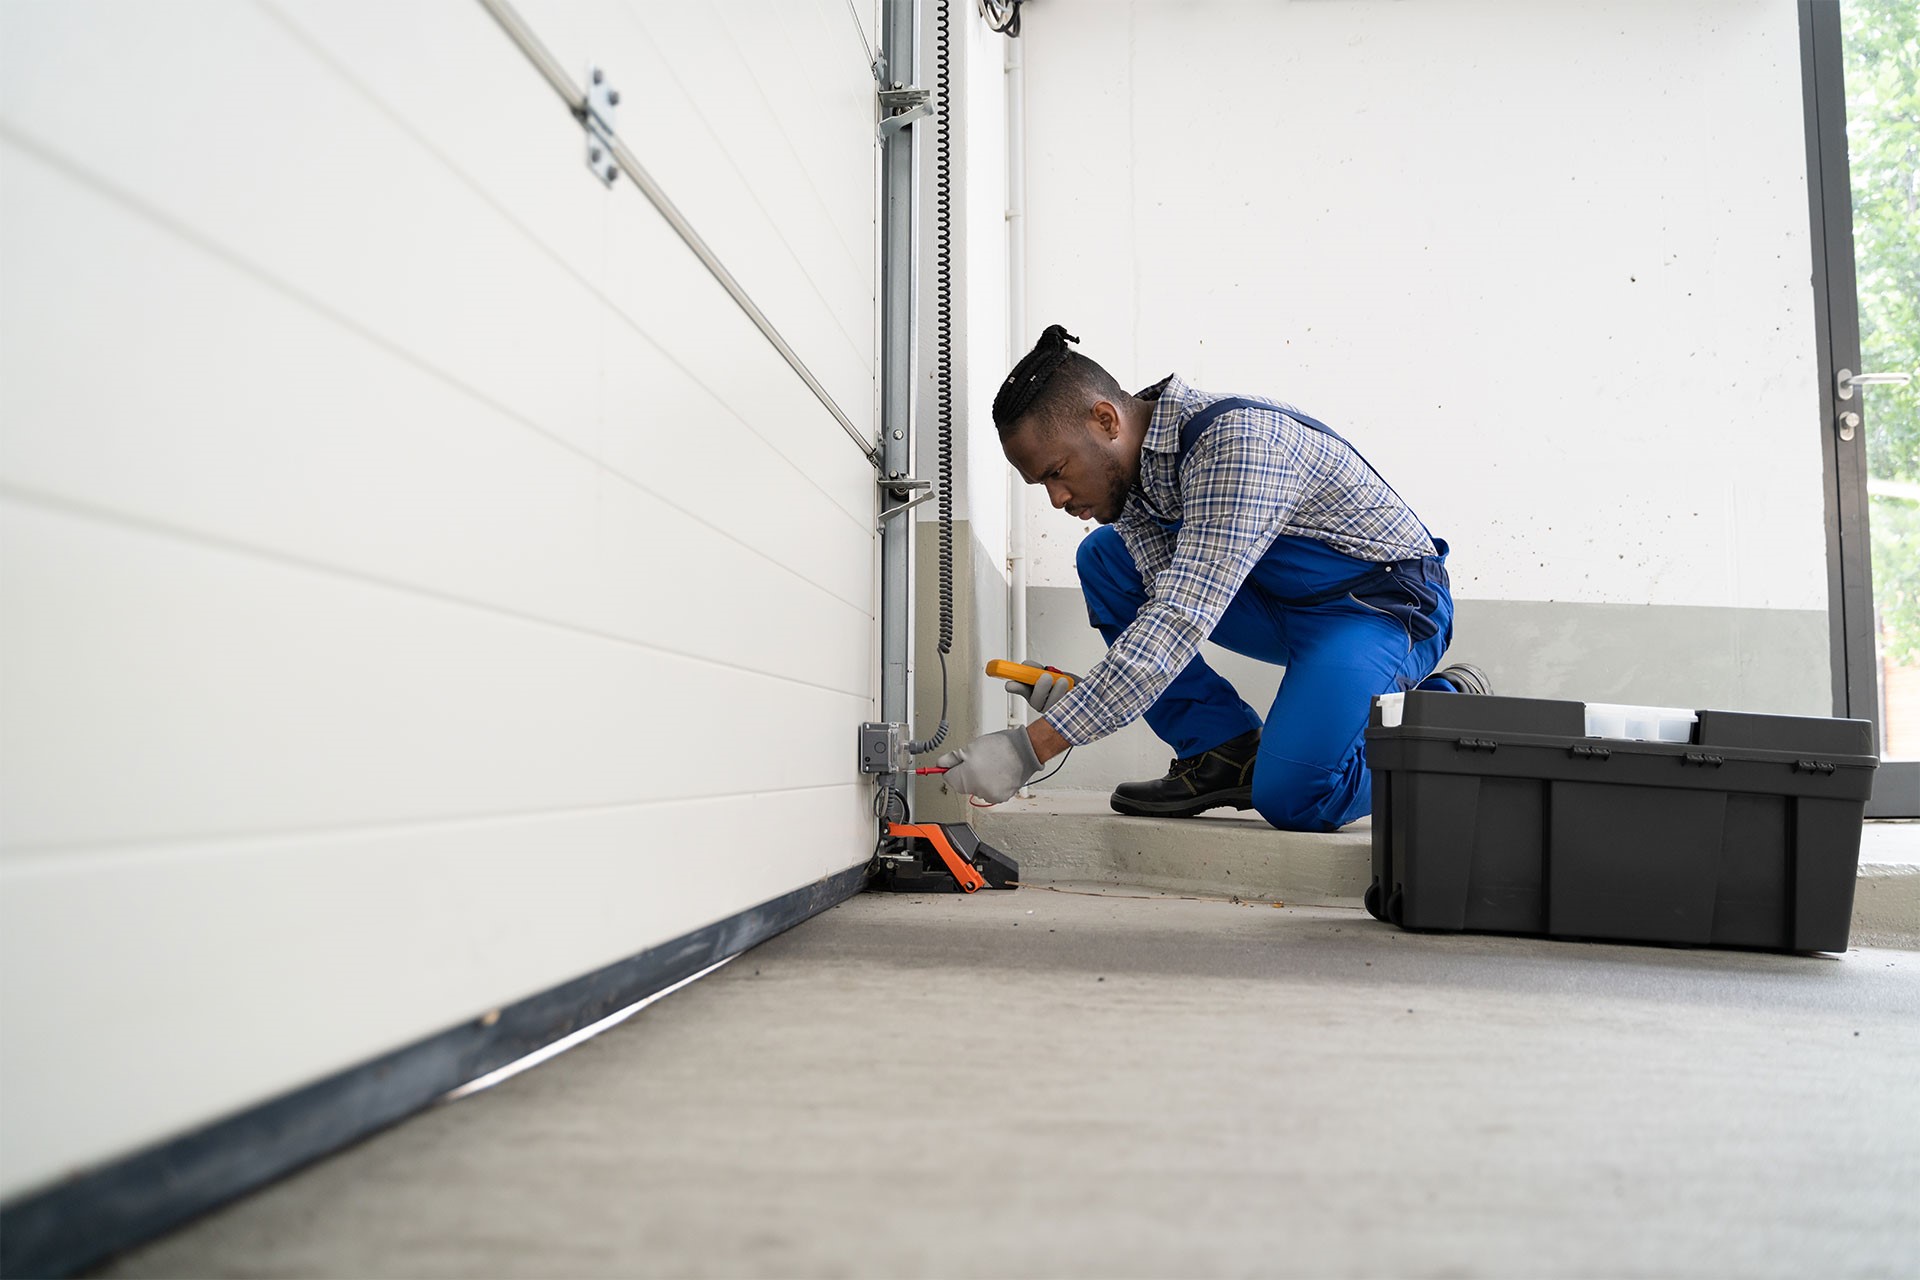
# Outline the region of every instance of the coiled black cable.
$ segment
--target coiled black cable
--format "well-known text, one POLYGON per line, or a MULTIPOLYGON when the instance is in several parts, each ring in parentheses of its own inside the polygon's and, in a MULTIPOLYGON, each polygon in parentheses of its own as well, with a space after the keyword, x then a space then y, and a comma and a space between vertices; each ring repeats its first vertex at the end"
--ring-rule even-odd
POLYGON ((949 0, 940 0, 937 17, 936 62, 936 92, 939 105, 936 136, 936 245, 937 371, 936 375, 939 471, 938 509, 940 626, 938 649, 942 656, 951 652, 953 622, 952 435, 952 381, 951 208, 949 81, 949 0))
POLYGON ((980 11, 992 30, 1010 37, 1018 37, 1020 33, 1020 6, 1023 0, 979 0, 980 11))

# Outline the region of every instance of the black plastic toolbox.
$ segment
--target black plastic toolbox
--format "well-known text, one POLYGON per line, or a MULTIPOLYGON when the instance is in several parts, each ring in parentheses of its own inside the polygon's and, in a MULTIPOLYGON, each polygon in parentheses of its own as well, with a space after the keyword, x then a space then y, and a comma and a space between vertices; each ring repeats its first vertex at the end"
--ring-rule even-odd
POLYGON ((1590 736, 1586 703, 1416 691, 1377 700, 1366 733, 1366 756, 1373 773, 1372 881, 1365 902, 1374 917, 1411 929, 1456 930, 1796 951, 1842 951, 1847 949, 1864 808, 1878 763, 1869 722, 1700 710, 1685 742, 1590 736))

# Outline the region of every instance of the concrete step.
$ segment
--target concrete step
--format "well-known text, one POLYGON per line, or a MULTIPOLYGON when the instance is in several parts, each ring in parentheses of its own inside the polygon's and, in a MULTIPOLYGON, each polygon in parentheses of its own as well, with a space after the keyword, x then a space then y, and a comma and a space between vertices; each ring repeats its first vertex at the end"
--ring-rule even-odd
MULTIPOLYGON (((970 814, 981 837, 1020 861, 1023 880, 1034 882, 1094 882, 1136 886, 1164 891, 1304 905, 1358 907, 1370 877, 1372 823, 1365 819, 1331 834, 1304 834, 1277 831, 1253 814, 1222 810, 1194 819, 1138 818, 1112 813, 1105 791, 1043 790, 1030 797, 970 814)), ((1864 825, 1851 939, 1853 945, 1920 949, 1920 822, 1871 821, 1864 825)))

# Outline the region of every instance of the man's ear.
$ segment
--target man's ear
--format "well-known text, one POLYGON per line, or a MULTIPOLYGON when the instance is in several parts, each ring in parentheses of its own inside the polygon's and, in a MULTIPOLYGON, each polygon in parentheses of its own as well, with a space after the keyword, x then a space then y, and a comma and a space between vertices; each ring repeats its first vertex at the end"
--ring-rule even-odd
POLYGON ((1098 432, 1110 441, 1119 439, 1122 427, 1122 421, 1118 409, 1110 402, 1104 399, 1096 402, 1092 409, 1093 424, 1098 432))

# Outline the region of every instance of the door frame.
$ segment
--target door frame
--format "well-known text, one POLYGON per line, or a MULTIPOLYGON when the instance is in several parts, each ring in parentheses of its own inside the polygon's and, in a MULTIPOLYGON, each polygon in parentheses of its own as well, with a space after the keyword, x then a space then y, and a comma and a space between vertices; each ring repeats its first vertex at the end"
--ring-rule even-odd
MULTIPOLYGON (((1879 672, 1876 658, 1864 428, 1850 442, 1839 439, 1839 418, 1844 411, 1867 412, 1859 402, 1839 400, 1834 376, 1838 369, 1860 369, 1860 341, 1839 0, 1798 0, 1807 152, 1818 375, 1820 388, 1824 509, 1829 569, 1829 608, 1834 714, 1873 722, 1876 746, 1882 741, 1879 672)), ((1868 817, 1920 817, 1920 760, 1881 764, 1867 811, 1868 817)))

